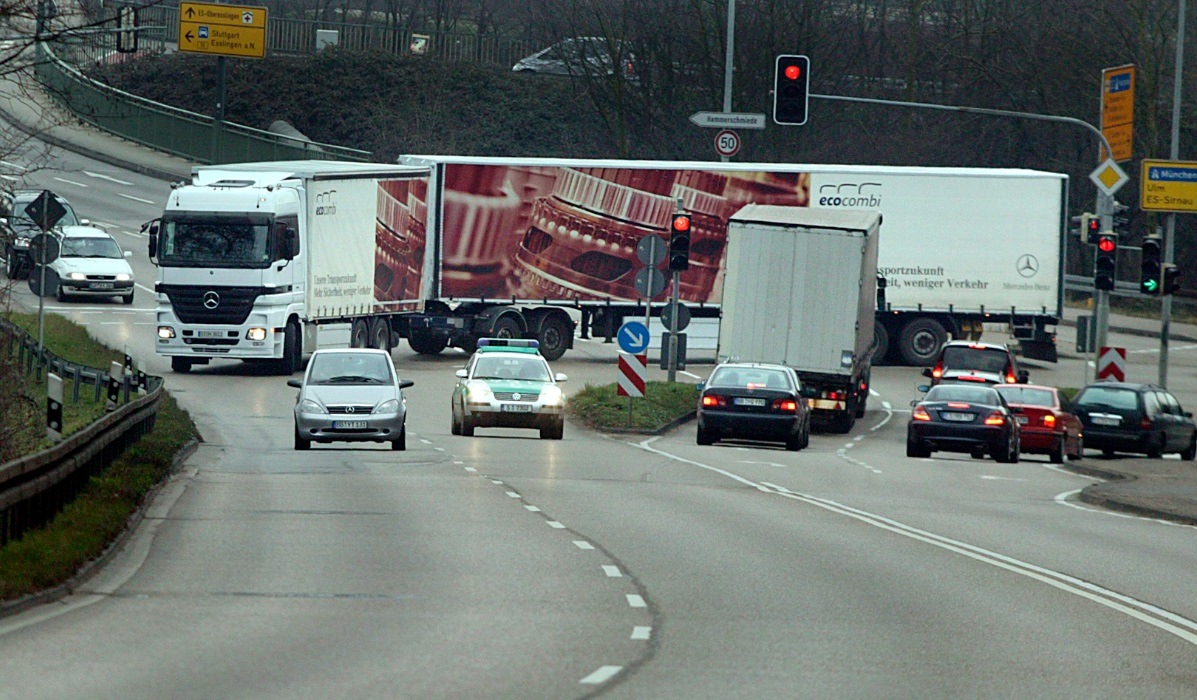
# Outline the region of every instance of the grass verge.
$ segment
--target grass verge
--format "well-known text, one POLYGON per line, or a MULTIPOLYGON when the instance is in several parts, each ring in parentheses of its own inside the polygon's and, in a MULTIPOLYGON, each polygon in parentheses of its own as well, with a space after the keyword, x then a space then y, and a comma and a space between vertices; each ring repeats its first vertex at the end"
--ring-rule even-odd
MULTIPOLYGON (((89 562, 100 556, 108 545, 124 532, 130 519, 153 488, 170 473, 177 453, 197 435, 193 421, 167 393, 161 401, 153 430, 129 448, 105 471, 91 479, 78 498, 70 504, 45 528, 27 533, 24 537, 0 548, 0 601, 8 601, 51 588, 65 582, 89 562)), ((46 316, 45 345, 61 357, 101 368, 113 359, 120 360, 123 356, 95 341, 82 328, 56 316, 46 316)))
POLYGON ((616 384, 594 385, 588 384, 569 399, 568 410, 572 416, 592 428, 599 430, 627 430, 656 431, 695 410, 698 394, 697 385, 690 384, 649 381, 646 386, 645 396, 641 398, 630 398, 616 394, 616 384))

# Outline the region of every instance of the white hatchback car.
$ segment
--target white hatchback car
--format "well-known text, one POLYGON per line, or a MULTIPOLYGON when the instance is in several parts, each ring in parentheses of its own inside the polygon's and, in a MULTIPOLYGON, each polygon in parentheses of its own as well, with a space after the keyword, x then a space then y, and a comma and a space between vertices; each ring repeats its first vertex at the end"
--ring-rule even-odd
MULTIPOLYGON (((133 255, 128 251, 123 251, 112 236, 101 230, 87 226, 66 226, 61 229, 59 256, 46 267, 45 295, 53 294, 60 302, 72 297, 119 297, 125 305, 132 304, 134 297, 134 273, 127 259, 133 255)), ((39 270, 35 267, 30 276, 30 287, 36 292, 41 283, 39 270)))

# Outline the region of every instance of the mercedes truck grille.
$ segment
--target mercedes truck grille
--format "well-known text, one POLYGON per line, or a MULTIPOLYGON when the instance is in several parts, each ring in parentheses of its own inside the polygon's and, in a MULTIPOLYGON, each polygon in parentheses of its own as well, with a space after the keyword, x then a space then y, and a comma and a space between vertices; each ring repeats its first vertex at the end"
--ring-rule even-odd
POLYGON ((257 287, 212 287, 181 285, 159 285, 158 289, 168 296, 176 316, 185 324, 216 324, 239 325, 246 321, 257 297, 265 293, 264 289, 257 287))

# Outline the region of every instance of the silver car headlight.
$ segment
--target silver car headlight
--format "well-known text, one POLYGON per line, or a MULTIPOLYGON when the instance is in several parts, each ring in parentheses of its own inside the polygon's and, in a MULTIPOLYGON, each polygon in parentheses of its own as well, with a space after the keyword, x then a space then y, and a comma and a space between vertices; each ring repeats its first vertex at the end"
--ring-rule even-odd
POLYGON ((563 404, 563 393, 560 388, 554 385, 546 385, 541 392, 541 402, 545 405, 557 406, 563 404))
POLYGON ((133 277, 131 274, 123 273, 119 273, 115 276, 117 281, 129 281, 133 279, 133 277))
POLYGON ((328 414, 328 412, 326 408, 320 404, 310 399, 303 399, 299 405, 299 410, 304 413, 328 414))
POLYGON ((395 399, 391 399, 383 402, 376 407, 375 413, 384 414, 398 413, 400 406, 399 401, 395 399))
POLYGON ((87 278, 86 274, 79 272, 72 272, 67 275, 67 278, 73 281, 85 281, 87 278))

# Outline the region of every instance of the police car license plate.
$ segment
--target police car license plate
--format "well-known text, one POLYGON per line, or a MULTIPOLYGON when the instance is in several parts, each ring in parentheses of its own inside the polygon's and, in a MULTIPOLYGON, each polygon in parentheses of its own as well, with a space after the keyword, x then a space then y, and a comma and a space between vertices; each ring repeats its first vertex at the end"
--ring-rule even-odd
POLYGON ((515 404, 505 403, 501 405, 501 412, 528 413, 532 412, 533 405, 527 404, 515 404))
POLYGON ((367 421, 333 421, 333 429, 363 429, 367 427, 367 421))

